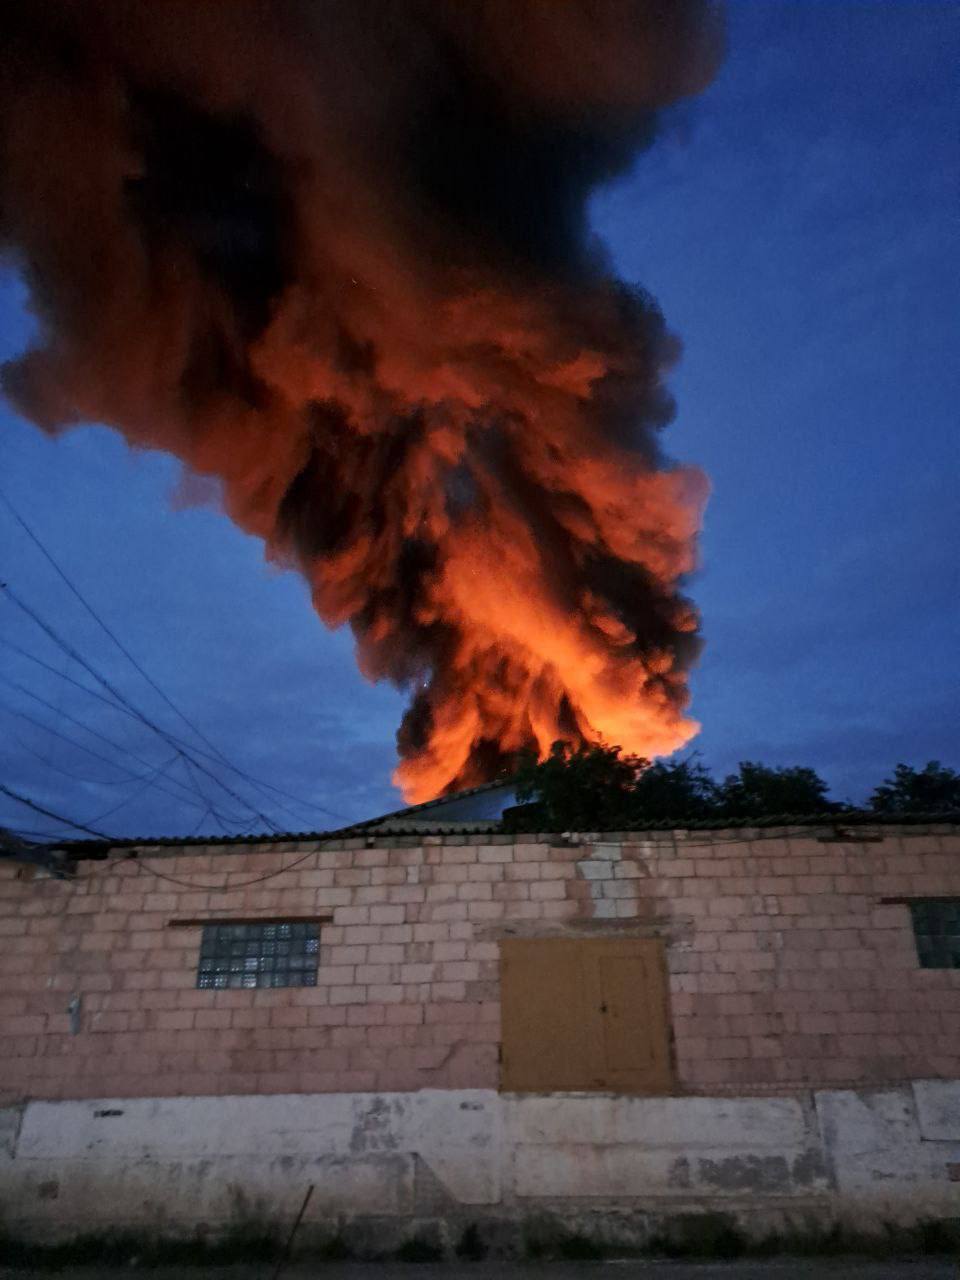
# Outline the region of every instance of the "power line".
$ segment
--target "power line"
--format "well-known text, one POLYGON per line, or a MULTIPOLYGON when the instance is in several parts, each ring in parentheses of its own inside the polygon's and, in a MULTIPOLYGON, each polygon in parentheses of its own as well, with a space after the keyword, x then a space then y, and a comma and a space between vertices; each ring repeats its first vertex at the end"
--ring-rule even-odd
POLYGON ((67 588, 144 679, 184 723, 219 757, 229 764, 214 745, 172 700, 129 651, 116 634, 97 612, 59 564, 40 538, 14 506, 8 496, 0 488, 0 500, 13 518, 44 557, 67 588))
POLYGON ((111 816, 120 809, 132 803, 175 763, 178 757, 174 756, 156 769, 152 775, 145 779, 135 791, 106 810, 90 818, 91 822, 100 822, 106 818, 111 816))
MULTIPOLYGON (((263 874, 237 883, 231 883, 228 877, 222 884, 212 885, 186 881, 157 870, 138 857, 135 850, 123 855, 118 861, 135 860, 138 870, 170 883, 193 890, 220 891, 240 889, 269 880, 287 872, 318 856, 318 850, 312 849, 288 863, 263 874)), ((0 792, 38 813, 103 840, 110 841, 116 839, 90 826, 72 821, 40 805, 0 782, 0 792)))
MULTIPOLYGON (((16 709, 5 703, 0 702, 0 707, 9 714, 30 724, 80 750, 84 751, 89 755, 115 769, 120 767, 114 762, 84 744, 49 726, 25 712, 16 709)), ((140 780, 143 775, 129 774, 124 778, 117 780, 105 780, 77 779, 81 781, 94 782, 98 785, 119 785, 125 782, 136 781, 140 780)), ((44 761, 48 767, 55 767, 44 761)), ((66 774, 65 770, 57 770, 66 774)))
POLYGON ((318 850, 311 850, 289 863, 258 876, 234 884, 227 880, 221 884, 198 883, 186 881, 159 871, 138 857, 136 859, 137 868, 160 879, 181 887, 199 891, 226 892, 240 889, 269 880, 301 865, 308 860, 318 856, 318 850))
POLYGON ((201 814, 200 817, 194 827, 187 834, 184 838, 188 840, 197 835, 206 818, 213 813, 209 805, 201 814))
POLYGON ((113 841, 115 837, 109 836, 105 833, 82 823, 77 822, 44 807, 0 782, 0 792, 35 812, 76 830, 81 831, 101 840, 113 841))
MULTIPOLYGON (((112 710, 140 722, 140 716, 132 710, 79 681, 53 666, 34 654, 0 635, 0 644, 26 660, 46 671, 61 680, 65 681, 84 693, 102 703, 112 710)), ((347 823, 346 817, 333 811, 326 810, 321 806, 314 806, 330 815, 347 823)), ((167 735, 169 742, 179 746, 187 745, 173 735, 167 735)), ((286 812, 292 812, 284 806, 278 806, 286 812)), ((174 778, 169 780, 179 785, 174 778)), ((235 826, 239 820, 232 820, 235 826)), ((297 821, 302 821, 294 814, 297 821)))
MULTIPOLYGON (((65 711, 57 709, 46 699, 0 673, 0 682, 26 696, 101 741, 125 754, 129 755, 125 748, 65 711)), ((114 768, 123 768, 115 762, 93 752, 82 743, 78 742, 59 731, 30 716, 25 712, 20 711, 3 704, 8 712, 33 724, 56 737, 89 753, 114 768)), ((128 773, 126 780, 138 780, 142 775, 128 773)), ((104 780, 104 785, 111 785, 110 780, 104 780)))
MULTIPOLYGON (((104 780, 83 775, 54 763, 50 758, 34 748, 19 735, 14 733, 13 737, 20 749, 31 755, 46 768, 54 770, 59 774, 83 785, 96 786, 110 786, 125 785, 137 779, 132 775, 124 780, 104 780)), ((0 703, 0 707, 11 716, 20 716, 21 714, 5 704, 0 703)), ((24 715, 23 717, 46 731, 46 727, 39 721, 34 721, 24 715)))
MULTIPOLYGON (((9 714, 25 721, 99 760, 114 769, 121 768, 117 763, 88 746, 22 711, 0 702, 0 706, 9 714)), ((156 765, 66 713, 62 712, 62 716, 148 769, 153 770, 156 765)), ((174 778, 169 778, 169 783, 182 789, 184 795, 156 782, 157 788, 181 803, 198 807, 197 797, 174 778)), ((132 781, 141 781, 145 775, 128 773, 126 778, 118 780, 85 780, 98 785, 119 785, 132 781)), ((0 680, 21 691, 47 707, 53 705, 25 688, 0 675, 0 680)), ((45 760, 48 766, 68 776, 77 776, 45 760)), ((208 798, 199 793, 204 805, 208 803, 208 798)), ((234 825, 240 823, 238 818, 234 825)))
POLYGON ((7 825, 5 829, 26 840, 35 844, 45 841, 49 843, 55 843, 62 838, 52 832, 27 830, 7 825))
POLYGON ((15 605, 23 612, 56 644, 67 653, 138 720, 186 757, 227 794, 257 815, 265 825, 275 833, 279 831, 278 826, 254 804, 244 798, 197 759, 195 749, 185 744, 178 746, 178 740, 154 722, 135 706, 99 672, 71 646, 33 609, 7 584, 0 584, 0 588, 15 605))
MULTIPOLYGON (((0 501, 78 601, 143 678, 168 706, 209 749, 215 758, 262 793, 267 789, 295 803, 339 819, 344 816, 323 806, 303 800, 272 784, 257 779, 231 762, 223 753, 181 709, 125 646, 116 634, 97 612, 59 564, 40 538, 14 506, 8 496, 0 488, 0 501)), ((296 818, 288 808, 283 810, 296 818)), ((273 800, 277 808, 285 808, 273 800)))
POLYGON ((212 798, 208 795, 190 761, 186 755, 180 754, 179 761, 183 766, 183 770, 193 790, 204 801, 211 816, 215 818, 226 834, 229 826, 239 827, 243 821, 241 817, 224 816, 215 806, 212 798))
MULTIPOLYGON (((48 737, 45 742, 46 750, 46 756, 45 760, 39 753, 34 753, 40 758, 47 768, 51 768, 61 773, 67 773, 53 762, 56 754, 57 743, 55 739, 48 737)), ((57 716, 59 716, 66 693, 66 685, 62 683, 57 686, 57 716)), ((63 672, 68 671, 72 661, 64 655, 63 672)), ((22 739, 17 737, 18 745, 25 746, 22 739)))
MULTIPOLYGON (((60 671, 28 651, 0 636, 0 644, 77 688, 82 692, 103 703, 109 708, 137 721, 138 717, 126 708, 60 671)), ((149 769, 153 768, 154 764, 63 711, 63 717, 71 720, 83 729, 149 769)), ((19 711, 7 707, 9 713, 24 718, 113 767, 117 766, 85 745, 66 736, 19 711)), ((181 795, 158 784, 158 788, 174 798, 195 807, 198 794, 205 805, 209 799, 199 791, 193 782, 193 792, 175 778, 169 778, 170 784, 182 789, 185 794, 181 795)), ((1 679, 49 708, 53 705, 46 702, 38 695, 0 675, 1 679)), ((232 825, 239 825, 240 819, 231 819, 232 825)))

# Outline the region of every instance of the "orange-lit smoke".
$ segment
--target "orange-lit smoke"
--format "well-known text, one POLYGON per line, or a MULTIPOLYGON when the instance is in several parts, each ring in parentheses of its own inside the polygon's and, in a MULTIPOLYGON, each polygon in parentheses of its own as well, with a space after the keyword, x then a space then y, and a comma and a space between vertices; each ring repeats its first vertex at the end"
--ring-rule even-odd
POLYGON ((665 463, 656 436, 673 414, 663 379, 678 350, 651 298, 613 278, 589 232, 585 207, 593 187, 622 171, 654 134, 655 108, 701 88, 717 58, 717 17, 703 0, 106 0, 7 0, 0 16, 0 237, 24 270, 42 330, 38 347, 4 369, 4 389, 19 410, 51 433, 91 419, 116 426, 134 445, 174 452, 192 472, 218 479, 229 517, 265 540, 270 557, 303 570, 325 623, 352 626, 362 672, 409 689, 413 699, 400 729, 398 781, 412 800, 493 777, 520 748, 605 738, 641 755, 667 754, 691 738, 686 673, 698 649, 696 614, 677 586, 695 564, 695 539, 707 484, 699 472, 665 463))

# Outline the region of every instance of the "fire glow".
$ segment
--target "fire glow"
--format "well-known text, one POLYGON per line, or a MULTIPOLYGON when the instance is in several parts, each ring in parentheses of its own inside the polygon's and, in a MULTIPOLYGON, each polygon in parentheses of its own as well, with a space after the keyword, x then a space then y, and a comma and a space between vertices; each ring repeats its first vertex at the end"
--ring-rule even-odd
POLYGON ((674 410, 663 380, 679 349, 651 298, 613 277, 587 226, 588 196, 654 138, 656 108, 701 89, 717 64, 717 17, 699 0, 456 0, 274 0, 166 0, 161 5, 132 0, 8 0, 0 20, 0 238, 24 270, 40 325, 39 345, 3 370, 3 388, 18 410, 51 433, 88 420, 114 425, 133 445, 175 453, 191 474, 217 479, 226 514, 309 580, 317 612, 329 626, 351 625, 362 673, 412 691, 400 732, 397 780, 411 801, 492 778, 519 749, 606 739, 645 756, 670 753, 692 737, 686 674, 699 649, 697 614, 679 589, 696 562, 696 540, 707 484, 701 472, 665 462, 657 437, 674 410))

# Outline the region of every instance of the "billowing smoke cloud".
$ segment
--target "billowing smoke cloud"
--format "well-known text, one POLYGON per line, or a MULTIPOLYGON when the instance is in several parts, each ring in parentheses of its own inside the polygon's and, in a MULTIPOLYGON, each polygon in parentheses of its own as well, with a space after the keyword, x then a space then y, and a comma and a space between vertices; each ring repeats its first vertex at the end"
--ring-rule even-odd
POLYGON ((520 747, 605 738, 644 754, 669 753, 691 737, 685 674, 698 649, 696 614, 677 586, 695 564, 695 538, 706 485, 701 473, 666 463, 657 436, 674 411, 662 381, 678 350, 651 298, 613 278, 589 232, 585 206, 593 187, 621 171, 653 137, 657 107, 702 88, 717 60, 716 14, 699 0, 45 0, 6 0, 0 12, 0 238, 26 273, 41 326, 40 345, 4 369, 3 388, 18 409, 50 433, 87 420, 113 424, 134 445, 171 451, 194 473, 218 479, 229 517, 265 540, 271 558, 301 567, 325 623, 352 626, 363 673, 410 689, 412 701, 399 732, 399 783, 416 800, 491 777, 520 747))

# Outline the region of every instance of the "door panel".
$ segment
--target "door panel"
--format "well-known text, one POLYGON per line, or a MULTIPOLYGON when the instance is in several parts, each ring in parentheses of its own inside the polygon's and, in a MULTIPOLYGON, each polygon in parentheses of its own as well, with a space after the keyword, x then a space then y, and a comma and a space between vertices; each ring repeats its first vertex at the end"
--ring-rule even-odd
POLYGON ((612 1091, 630 1093, 666 1093, 672 1088, 663 943, 658 939, 505 939, 501 945, 501 975, 503 1039, 501 1088, 510 1091, 533 1092, 570 1091, 612 1091))

